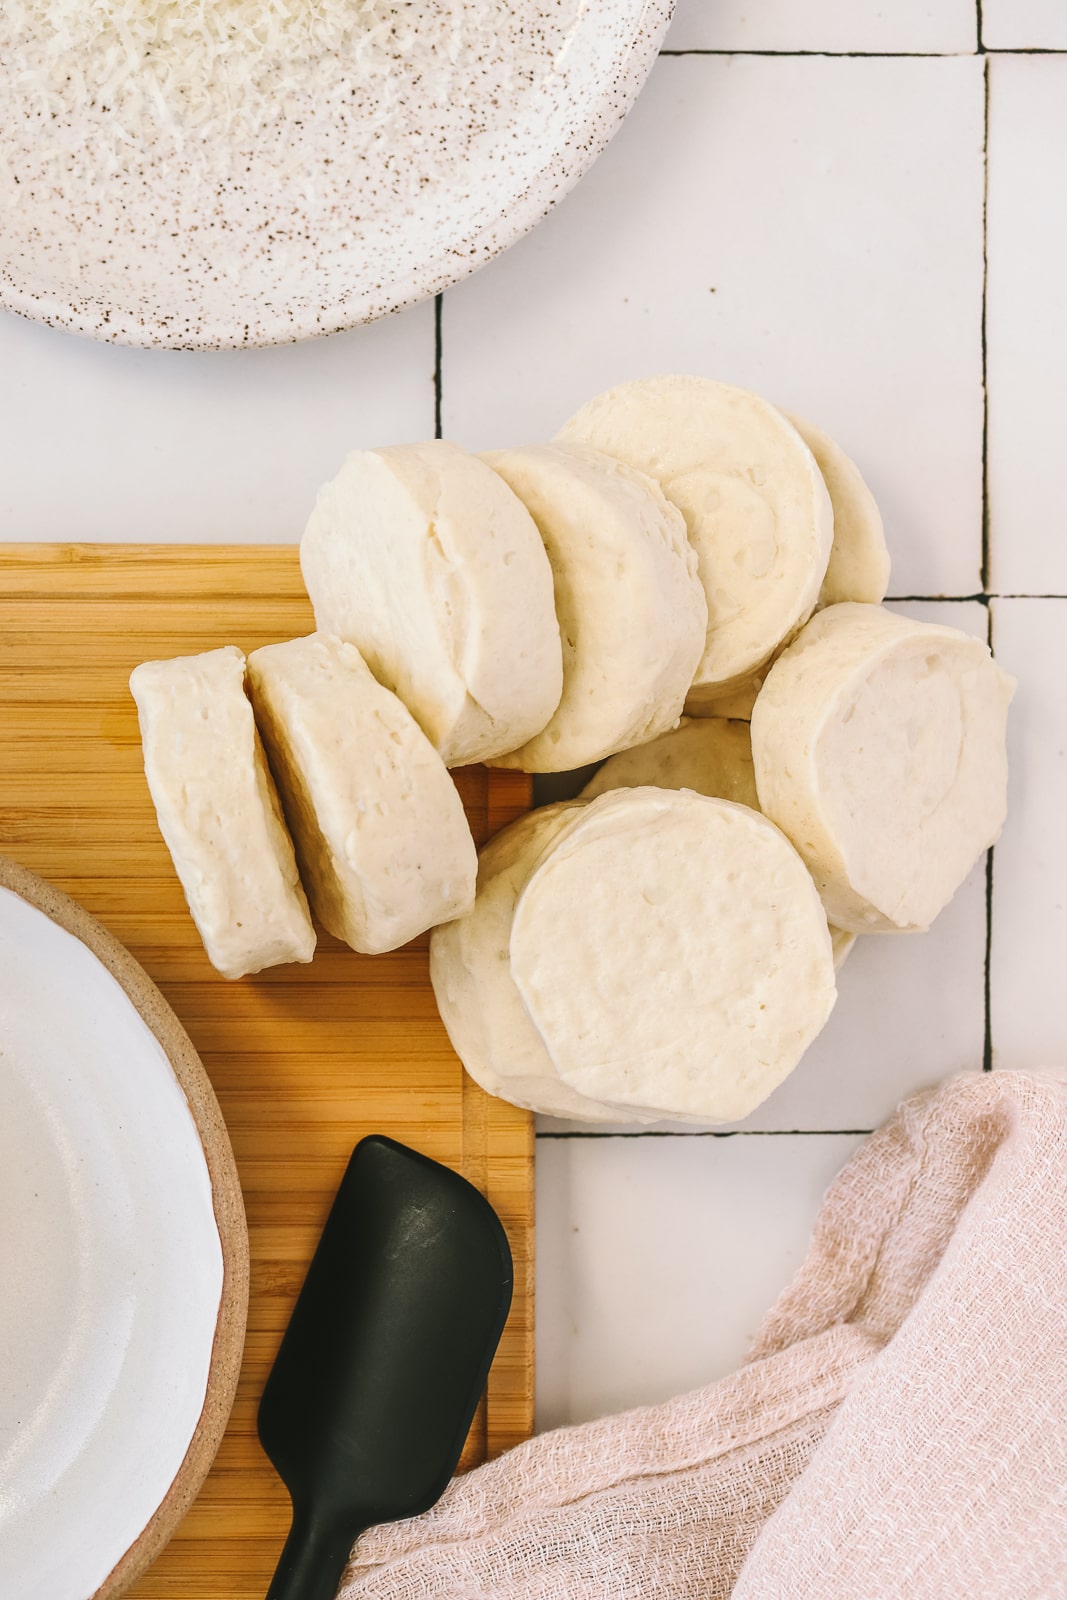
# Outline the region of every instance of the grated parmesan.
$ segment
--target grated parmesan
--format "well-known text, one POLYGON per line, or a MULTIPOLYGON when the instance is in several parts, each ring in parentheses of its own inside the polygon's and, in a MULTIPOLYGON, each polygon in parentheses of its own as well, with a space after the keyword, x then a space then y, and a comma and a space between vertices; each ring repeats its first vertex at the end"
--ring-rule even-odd
POLYGON ((48 118, 68 115, 74 107, 105 114, 117 141, 132 145, 142 142, 147 130, 167 131, 180 144, 185 134, 241 140, 252 137, 264 123, 284 113, 288 100, 305 86, 309 68, 332 57, 351 64, 388 37, 412 0, 4 0, 0 17, 0 59, 8 84, 48 118))
POLYGON ((90 325, 136 343, 145 316, 160 317, 169 344, 217 342, 217 332, 202 335, 208 305, 229 320, 236 299, 245 309, 239 342, 255 343, 261 318, 283 314, 288 324, 306 301, 321 328, 330 284, 366 286, 373 295, 415 271, 427 254, 456 253, 455 216, 473 238, 496 217, 500 184, 536 170, 547 119, 567 105, 565 62, 588 0, 0 0, 0 274, 30 306, 77 301, 90 325))
MULTIPOLYGON (((414 103, 431 112, 437 135, 461 115, 475 81, 497 107, 543 80, 561 54, 584 0, 543 0, 525 17, 512 0, 0 0, 0 199, 17 200, 19 186, 50 173, 57 192, 128 171, 143 157, 155 163, 177 155, 197 169, 206 158, 216 176, 233 166, 233 157, 300 120, 357 122, 363 135, 390 138, 398 121, 408 123, 414 103)), ((408 140, 426 141, 426 125, 408 140)))

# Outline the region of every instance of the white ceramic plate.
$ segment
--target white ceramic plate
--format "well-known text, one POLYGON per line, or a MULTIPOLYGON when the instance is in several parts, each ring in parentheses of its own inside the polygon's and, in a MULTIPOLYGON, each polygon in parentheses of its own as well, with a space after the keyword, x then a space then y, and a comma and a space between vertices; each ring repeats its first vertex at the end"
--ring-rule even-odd
MULTIPOLYGON (((224 1259, 209 1170, 197 1124, 167 1053, 121 983, 83 941, 51 918, 57 914, 102 938, 110 967, 113 941, 66 898, 0 862, 6 877, 48 905, 52 916, 0 886, 0 1594, 7 1600, 77 1600, 117 1592, 156 1552, 199 1484, 221 1433, 236 1373, 230 1348, 218 1416, 203 1422, 223 1301, 241 1300, 240 1260, 224 1291, 224 1259), (193 1455, 192 1478, 177 1495, 173 1486, 193 1455), (149 1532, 168 1498, 168 1526, 149 1532)), ((156 995, 133 960, 114 946, 118 972, 156 995)), ((237 1306, 236 1354, 239 1361, 244 1306, 237 1306)))
MULTIPOLYGON (((397 41, 353 38, 309 65, 310 79, 279 88, 275 119, 192 136, 138 123, 137 142, 116 148, 112 113, 81 107, 72 116, 26 72, 0 76, 0 303, 21 314, 120 343, 188 348, 262 345, 329 333, 381 316, 456 282, 521 236, 571 187, 607 143, 646 78, 669 18, 672 0, 364 0, 401 17, 397 41)), ((16 9, 0 9, 0 61, 14 58, 19 39, 10 36, 16 9)))

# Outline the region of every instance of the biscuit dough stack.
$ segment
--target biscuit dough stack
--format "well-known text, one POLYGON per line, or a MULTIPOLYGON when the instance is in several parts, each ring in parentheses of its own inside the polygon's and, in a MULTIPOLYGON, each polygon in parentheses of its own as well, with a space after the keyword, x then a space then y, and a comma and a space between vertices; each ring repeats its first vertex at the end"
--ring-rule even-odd
POLYGON ((786 838, 754 809, 687 791, 642 787, 609 792, 591 802, 538 809, 503 832, 483 851, 475 910, 433 934, 430 973, 444 1023, 468 1071, 485 1089, 532 1109, 592 1121, 652 1121, 667 1116, 699 1123, 728 1121, 748 1114, 783 1080, 826 1021, 836 997, 830 935, 815 885, 786 838))
POLYGON ((822 431, 745 391, 693 377, 627 383, 588 403, 551 442, 476 456, 443 441, 354 452, 318 496, 300 551, 318 632, 243 655, 234 647, 138 668, 131 678, 158 819, 211 961, 229 978, 313 955, 312 917, 360 953, 390 951, 431 927, 431 977, 448 1034, 467 1069, 487 1091, 538 1111, 592 1121, 731 1121, 750 1113, 794 1067, 833 1009, 836 973, 858 934, 925 929, 1000 830, 1006 801, 1005 717, 1012 686, 978 640, 884 610, 889 565, 878 508, 854 465, 822 431), (449 768, 477 761, 544 774, 605 762, 575 801, 533 811, 476 853, 449 768))

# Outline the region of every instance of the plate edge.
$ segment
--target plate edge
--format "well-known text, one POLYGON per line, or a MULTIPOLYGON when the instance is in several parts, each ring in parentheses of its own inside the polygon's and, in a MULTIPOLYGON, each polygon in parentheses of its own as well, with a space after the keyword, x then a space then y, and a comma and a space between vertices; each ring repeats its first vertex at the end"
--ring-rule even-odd
POLYGON ((111 974, 162 1048, 187 1101, 204 1154, 212 1189, 212 1206, 223 1255, 223 1282, 208 1374, 205 1401, 183 1460, 170 1486, 141 1533, 87 1600, 117 1600, 161 1553, 195 1499, 214 1460, 232 1410, 243 1354, 249 1295, 249 1254, 247 1226, 240 1183, 229 1137, 215 1093, 191 1040, 157 986, 126 948, 89 912, 63 891, 6 856, 0 854, 0 886, 10 890, 85 945, 111 974))
POLYGON ((656 61, 673 14, 675 0, 646 0, 623 71, 606 86, 580 129, 575 129, 556 153, 554 162, 541 169, 517 198, 494 221, 454 244, 424 269, 421 282, 400 287, 346 315, 337 301, 327 321, 293 320, 279 312, 273 325, 251 339, 216 328, 170 329, 166 316, 142 321, 134 313, 107 307, 108 320, 104 322, 78 307, 66 305, 47 295, 38 296, 0 275, 0 307, 31 321, 101 342, 133 348, 196 351, 267 348, 330 336, 394 315, 452 288, 492 261, 535 228, 576 185, 605 150, 633 106, 656 61))

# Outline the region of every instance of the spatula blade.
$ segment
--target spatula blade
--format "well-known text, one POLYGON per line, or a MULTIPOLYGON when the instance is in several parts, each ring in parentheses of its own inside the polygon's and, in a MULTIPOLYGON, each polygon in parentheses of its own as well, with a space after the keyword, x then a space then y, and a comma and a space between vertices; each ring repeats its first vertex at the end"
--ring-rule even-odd
POLYGON ((357 1144, 335 1200, 262 1397, 259 1414, 259 1438, 294 1499, 294 1525, 270 1592, 270 1600, 315 1600, 332 1596, 355 1536, 373 1523, 414 1515, 435 1503, 455 1470, 510 1307, 513 1277, 510 1250, 500 1221, 479 1191, 451 1170, 390 1139, 374 1135, 357 1144))

